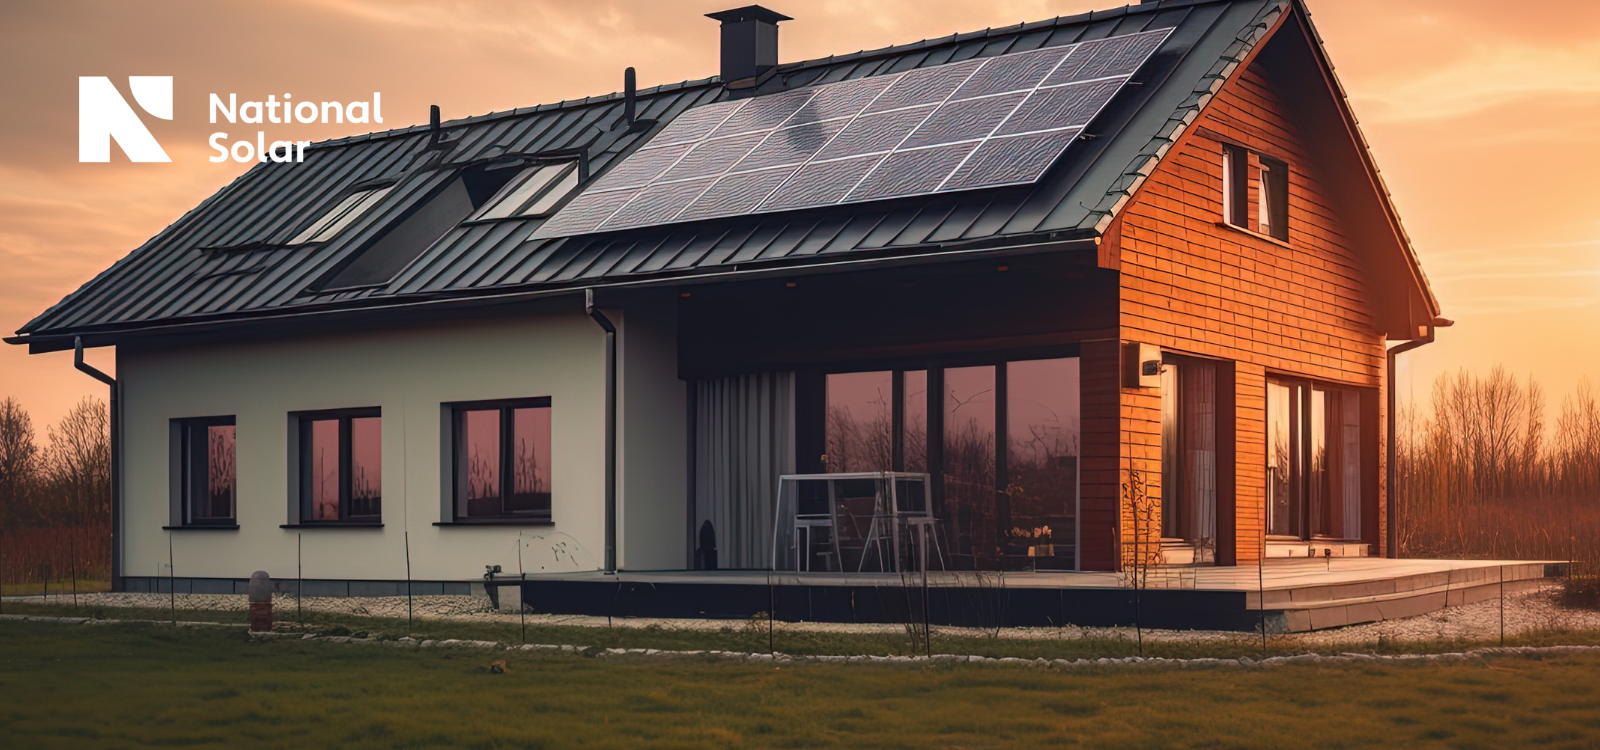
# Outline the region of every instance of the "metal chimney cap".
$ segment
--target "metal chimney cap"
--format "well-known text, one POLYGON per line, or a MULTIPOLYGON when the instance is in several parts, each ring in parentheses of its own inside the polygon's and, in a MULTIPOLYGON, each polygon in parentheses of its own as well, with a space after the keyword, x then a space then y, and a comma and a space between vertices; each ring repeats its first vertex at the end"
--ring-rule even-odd
POLYGON ((782 21, 794 20, 790 17, 759 5, 751 5, 739 8, 706 14, 706 17, 725 23, 734 23, 752 20, 775 24, 782 21))

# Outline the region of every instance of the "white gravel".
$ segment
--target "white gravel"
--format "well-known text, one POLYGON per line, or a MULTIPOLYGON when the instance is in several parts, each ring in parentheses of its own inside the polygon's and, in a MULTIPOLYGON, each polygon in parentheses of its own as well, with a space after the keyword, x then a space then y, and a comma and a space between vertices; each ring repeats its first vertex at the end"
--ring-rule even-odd
MULTIPOLYGON (((1309 648, 1437 639, 1491 640, 1500 635, 1502 609, 1497 599, 1416 616, 1301 634, 1268 636, 1278 645, 1301 644, 1309 648)), ((1600 631, 1600 612, 1561 607, 1555 599, 1559 584, 1547 583, 1535 588, 1505 594, 1504 623, 1506 636, 1543 631, 1600 631)), ((528 624, 591 627, 659 628, 673 630, 718 631, 767 626, 766 622, 544 615, 527 614, 528 624)), ((423 619, 516 623, 520 615, 492 610, 486 598, 466 596, 418 596, 412 602, 414 616, 423 619)), ((1134 638, 1139 635, 1134 628, 1014 628, 991 630, 935 626, 937 633, 1011 639, 1044 640, 1095 638, 1134 638)), ((408 615, 406 597, 306 598, 298 604, 307 611, 396 618, 408 615)), ((80 606, 168 608, 174 601, 165 594, 100 593, 78 595, 80 606)), ((905 626, 893 624, 801 623, 774 623, 781 631, 860 634, 903 634, 905 626)), ((180 595, 175 596, 176 609, 242 611, 248 608, 244 595, 180 595)), ((1141 636, 1152 641, 1222 641, 1258 638, 1252 634, 1212 631, 1144 630, 1141 636)), ((298 603, 293 596, 277 595, 273 602, 279 621, 292 621, 298 603)), ((7 601, 41 601, 36 597, 6 597, 7 601)), ((70 598, 50 596, 51 603, 70 603, 70 598)))

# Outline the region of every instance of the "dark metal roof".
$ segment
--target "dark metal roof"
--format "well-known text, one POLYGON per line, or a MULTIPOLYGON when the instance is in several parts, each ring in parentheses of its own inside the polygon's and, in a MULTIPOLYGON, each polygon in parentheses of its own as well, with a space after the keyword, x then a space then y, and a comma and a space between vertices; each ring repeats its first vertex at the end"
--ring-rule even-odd
POLYGON ((721 100, 1154 29, 1175 29, 1132 86, 1089 129, 1095 138, 1078 142, 1036 185, 545 240, 528 240, 542 218, 458 225, 385 285, 323 293, 314 288, 454 173, 448 168, 516 154, 582 152, 596 175, 646 141, 654 131, 625 128, 620 94, 479 116, 443 123, 444 150, 430 150, 427 125, 314 143, 302 164, 259 164, 25 326, 14 343, 98 332, 105 343, 119 330, 448 297, 602 285, 772 265, 801 265, 845 253, 901 254, 1095 236, 1100 232, 1291 2, 1284 0, 1167 0, 782 66, 757 89, 729 93, 713 78, 640 90, 637 117, 666 122, 692 106, 721 100), (395 190, 327 244, 282 245, 353 187, 376 181, 395 181, 395 190))

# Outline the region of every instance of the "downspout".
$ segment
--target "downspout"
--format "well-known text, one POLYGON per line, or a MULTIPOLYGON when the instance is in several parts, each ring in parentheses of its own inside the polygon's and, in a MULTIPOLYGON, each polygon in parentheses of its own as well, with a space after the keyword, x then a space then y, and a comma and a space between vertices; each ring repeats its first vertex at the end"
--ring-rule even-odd
POLYGON ((1421 337, 1387 349, 1387 364, 1386 395, 1387 399, 1386 454, 1386 516, 1387 526, 1386 543, 1387 549, 1386 558, 1398 558, 1398 527, 1399 515, 1396 497, 1397 465, 1397 396, 1395 384, 1398 354, 1419 348, 1435 341, 1436 328, 1452 326, 1454 321, 1442 318, 1434 318, 1426 328, 1426 333, 1421 337))
POLYGON ((595 305, 593 288, 585 290, 585 311, 606 333, 605 383, 605 478, 604 483, 605 520, 604 565, 606 573, 616 573, 616 442, 615 418, 616 400, 616 327, 595 305))
POLYGON ((111 589, 114 593, 123 591, 121 553, 122 542, 120 530, 121 514, 120 501, 122 445, 120 430, 120 385, 116 379, 86 363, 83 356, 84 350, 81 337, 74 337, 75 354, 74 363, 75 368, 106 384, 110 391, 109 401, 110 461, 111 547, 111 589))

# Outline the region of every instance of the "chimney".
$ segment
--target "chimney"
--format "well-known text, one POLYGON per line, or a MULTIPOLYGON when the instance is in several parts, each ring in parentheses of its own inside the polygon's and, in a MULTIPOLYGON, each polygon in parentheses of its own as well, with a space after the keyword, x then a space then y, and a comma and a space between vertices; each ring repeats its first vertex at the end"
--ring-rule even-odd
POLYGON ((708 17, 721 22, 721 64, 720 77, 725 86, 758 78, 776 68, 778 61, 778 23, 792 18, 758 5, 707 14, 708 17))

